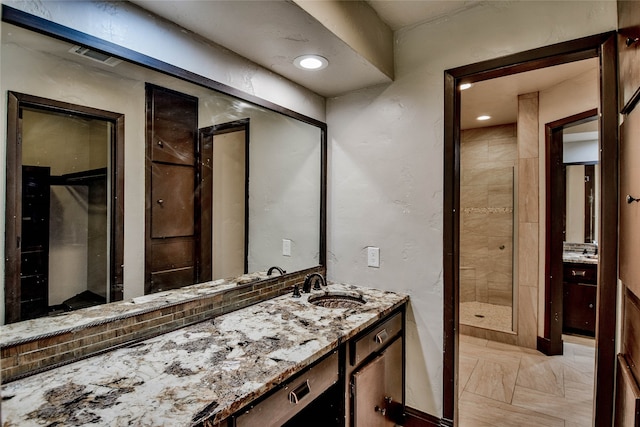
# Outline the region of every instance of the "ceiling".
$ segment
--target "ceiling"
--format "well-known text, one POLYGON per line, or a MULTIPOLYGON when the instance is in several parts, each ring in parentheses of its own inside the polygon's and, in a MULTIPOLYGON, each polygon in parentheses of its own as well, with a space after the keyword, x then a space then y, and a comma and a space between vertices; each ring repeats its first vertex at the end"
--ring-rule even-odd
MULTIPOLYGON (((330 22, 321 22, 302 8, 306 0, 220 0, 212 1, 190 0, 131 0, 132 2, 156 15, 171 21, 272 71, 325 97, 335 97, 351 91, 391 82, 392 78, 358 52, 352 45, 337 35, 330 22), (320 54, 330 61, 329 67, 319 71, 305 71, 293 66, 294 57, 310 53, 320 54)), ((596 60, 574 63, 479 83, 463 93, 462 129, 515 122, 517 95, 542 90, 584 73, 597 66, 596 60), (490 114, 493 120, 480 123, 474 119, 481 114, 490 114)), ((484 0, 459 1, 455 0, 366 0, 381 22, 393 31, 444 18, 474 7, 481 6, 484 0)))

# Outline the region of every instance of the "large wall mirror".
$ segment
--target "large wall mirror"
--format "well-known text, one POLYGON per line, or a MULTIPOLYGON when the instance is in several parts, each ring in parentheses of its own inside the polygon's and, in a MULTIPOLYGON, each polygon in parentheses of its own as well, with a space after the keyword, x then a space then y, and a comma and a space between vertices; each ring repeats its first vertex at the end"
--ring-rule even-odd
MULTIPOLYGON (((1 85, 3 95, 17 99, 14 130, 7 133, 7 145, 27 139, 30 145, 7 151, 7 180, 12 180, 16 171, 23 171, 14 192, 7 190, 6 212, 13 210, 16 218, 6 218, 6 255, 4 300, 6 323, 53 314, 78 307, 143 295, 151 290, 145 287, 145 218, 149 209, 146 191, 148 160, 146 87, 151 84, 197 99, 197 134, 213 145, 213 158, 201 160, 211 172, 211 186, 202 190, 198 197, 211 199, 211 246, 202 251, 202 259, 212 267, 207 280, 233 277, 278 266, 290 273, 324 264, 324 202, 326 171, 326 124, 265 103, 261 106, 212 89, 222 85, 193 82, 130 62, 118 60, 80 46, 2 22, 1 85), (28 293, 22 279, 27 276, 30 260, 13 241, 36 235, 42 240, 38 247, 47 249, 36 272, 47 279, 41 297, 47 301, 36 310, 28 307, 28 293), (37 230, 24 219, 29 219, 33 209, 43 227, 37 230), (36 208, 29 190, 36 188, 40 198, 36 208), (118 179, 123 180, 123 194, 119 194, 118 179), (105 112, 105 117, 87 111, 105 112)), ((169 263, 178 255, 169 253, 169 263)))
POLYGON ((568 243, 598 243, 598 217, 600 196, 599 192, 600 170, 598 162, 599 158, 598 127, 597 116, 593 116, 590 120, 573 126, 566 126, 563 130, 563 166, 565 174, 565 206, 564 229, 564 241, 568 243))

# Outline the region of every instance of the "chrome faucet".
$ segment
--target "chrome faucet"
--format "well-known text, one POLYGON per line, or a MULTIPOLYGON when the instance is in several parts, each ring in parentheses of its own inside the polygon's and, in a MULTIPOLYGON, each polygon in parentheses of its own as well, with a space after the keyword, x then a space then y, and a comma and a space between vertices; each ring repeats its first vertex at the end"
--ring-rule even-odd
POLYGON ((282 275, 287 272, 281 268, 277 266, 273 266, 268 269, 267 276, 271 276, 274 270, 277 270, 280 274, 281 275, 282 275))
POLYGON ((316 290, 321 290, 320 283, 322 286, 326 286, 326 281, 324 277, 319 273, 312 273, 305 276, 305 280, 303 286, 303 292, 308 293, 311 291, 311 285, 315 277, 315 283, 313 289, 316 290))

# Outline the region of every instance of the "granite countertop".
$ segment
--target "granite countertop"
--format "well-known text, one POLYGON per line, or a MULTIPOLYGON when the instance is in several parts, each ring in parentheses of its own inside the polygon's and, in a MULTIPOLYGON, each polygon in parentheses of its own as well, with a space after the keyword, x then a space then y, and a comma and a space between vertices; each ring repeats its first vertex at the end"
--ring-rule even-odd
POLYGON ((590 254, 585 254, 577 252, 568 252, 564 251, 563 254, 563 262, 570 263, 594 264, 598 264, 598 255, 590 254))
POLYGON ((364 297, 366 304, 354 309, 316 307, 307 301, 308 297, 325 291, 313 291, 297 299, 288 294, 194 325, 112 351, 3 385, 2 390, 2 427, 19 426, 61 425, 72 426, 86 425, 187 426, 202 422, 217 423, 312 363, 407 301, 407 296, 391 292, 342 284, 329 284, 330 291, 357 293, 364 297))

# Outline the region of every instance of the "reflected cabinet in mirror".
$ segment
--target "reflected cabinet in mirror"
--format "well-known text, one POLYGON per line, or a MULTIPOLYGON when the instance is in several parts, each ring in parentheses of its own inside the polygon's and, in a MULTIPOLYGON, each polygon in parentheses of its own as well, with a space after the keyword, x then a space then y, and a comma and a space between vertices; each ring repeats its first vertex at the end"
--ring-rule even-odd
POLYGON ((2 27, 2 91, 7 98, 7 168, 4 315, 6 324, 188 285, 264 271, 275 265, 291 273, 323 264, 326 125, 267 103, 258 105, 212 89, 223 85, 174 77, 165 70, 155 70, 119 59, 3 22, 2 27))

